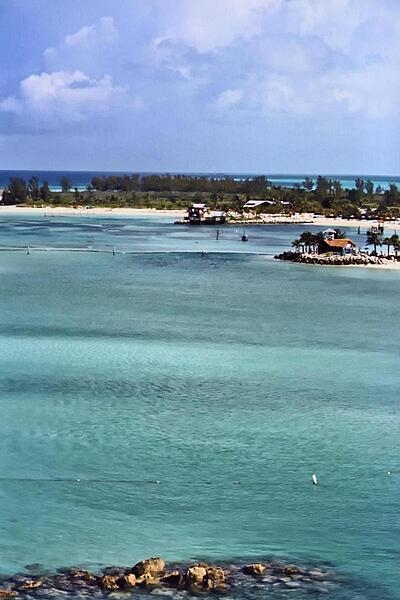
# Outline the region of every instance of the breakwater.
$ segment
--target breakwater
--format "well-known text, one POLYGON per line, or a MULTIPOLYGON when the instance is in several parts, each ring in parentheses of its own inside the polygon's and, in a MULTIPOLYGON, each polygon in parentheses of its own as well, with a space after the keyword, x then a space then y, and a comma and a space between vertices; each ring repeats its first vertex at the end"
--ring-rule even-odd
POLYGON ((274 259, 290 261, 296 263, 333 266, 383 266, 394 265, 394 260, 383 257, 366 255, 367 254, 358 254, 342 256, 338 254, 308 254, 289 251, 286 251, 278 255, 275 255, 274 259))
POLYGON ((22 598, 28 600, 35 598, 60 598, 68 594, 77 597, 103 598, 119 592, 132 593, 164 593, 169 596, 175 592, 197 595, 203 593, 238 595, 243 596, 246 589, 257 590, 261 596, 268 591, 305 591, 309 593, 332 592, 340 583, 333 570, 313 565, 306 567, 273 560, 247 564, 238 563, 221 566, 202 562, 191 564, 168 564, 160 557, 143 560, 131 567, 108 567, 96 572, 78 568, 61 569, 53 574, 41 575, 36 568, 32 574, 19 574, 0 580, 0 599, 22 598))

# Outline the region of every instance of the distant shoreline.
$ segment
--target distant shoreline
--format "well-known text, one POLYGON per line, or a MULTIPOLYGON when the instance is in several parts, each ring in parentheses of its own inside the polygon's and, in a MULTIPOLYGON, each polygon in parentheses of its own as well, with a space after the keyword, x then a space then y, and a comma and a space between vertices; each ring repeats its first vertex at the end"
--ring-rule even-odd
POLYGON ((0 214, 11 215, 25 215, 54 216, 82 217, 105 216, 138 217, 162 217, 169 216, 173 219, 182 219, 186 214, 186 210, 163 210, 148 208, 113 208, 99 207, 88 209, 84 206, 76 208, 68 207, 57 207, 53 206, 43 207, 36 207, 16 205, 0 206, 0 214))
MULTIPOLYGON (((78 208, 66 207, 35 207, 16 205, 0 206, 0 215, 36 215, 45 217, 94 217, 98 216, 139 217, 147 218, 154 217, 170 217, 171 221, 183 219, 186 214, 186 210, 163 210, 148 208, 113 208, 99 207, 87 209, 83 206, 78 208)), ((242 227, 275 224, 285 224, 302 225, 305 229, 310 226, 343 228, 344 227, 361 228, 363 233, 373 225, 377 225, 378 221, 370 220, 350 219, 332 218, 319 216, 311 219, 306 215, 298 215, 291 217, 276 216, 272 215, 264 215, 264 221, 255 222, 250 219, 246 222, 238 222, 232 221, 229 225, 234 225, 242 227)), ((389 231, 400 229, 400 221, 385 221, 384 228, 389 231)))

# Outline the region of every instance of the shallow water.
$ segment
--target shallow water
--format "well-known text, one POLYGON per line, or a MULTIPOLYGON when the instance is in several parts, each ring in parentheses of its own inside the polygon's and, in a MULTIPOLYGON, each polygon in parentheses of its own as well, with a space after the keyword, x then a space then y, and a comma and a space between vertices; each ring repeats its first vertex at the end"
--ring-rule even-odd
POLYGON ((215 561, 269 556, 331 564, 347 582, 330 596, 336 598, 399 598, 400 471, 398 333, 400 280, 397 272, 344 268, 320 268, 274 262, 270 255, 299 234, 293 226, 252 228, 248 245, 240 243, 232 228, 224 228, 219 243, 212 228, 177 228, 158 220, 4 218, 0 228, 0 245, 84 247, 90 229, 93 247, 109 249, 116 244, 129 254, 50 252, 0 252, 0 572, 16 572, 29 562, 53 568, 63 565, 130 564, 146 556, 160 554, 173 561, 202 556, 215 561), (206 256, 186 251, 197 244, 206 245, 206 256), (317 472, 321 485, 311 486, 311 473, 317 472), (235 254, 245 246, 251 254, 235 254))

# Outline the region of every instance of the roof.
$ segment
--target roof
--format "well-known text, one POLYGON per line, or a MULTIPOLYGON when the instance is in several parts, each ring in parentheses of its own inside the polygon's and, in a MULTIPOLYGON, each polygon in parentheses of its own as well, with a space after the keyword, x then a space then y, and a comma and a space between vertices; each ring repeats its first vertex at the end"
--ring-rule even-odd
POLYGON ((331 247, 336 248, 344 248, 350 245, 355 247, 356 245, 353 241, 347 238, 343 238, 345 239, 336 239, 330 240, 328 239, 324 240, 324 243, 331 247))
POLYGON ((206 208, 206 204, 202 203, 193 203, 191 206, 191 208, 195 208, 202 209, 206 208))
POLYGON ((325 233, 329 233, 336 234, 336 230, 331 228, 329 228, 323 231, 324 235, 325 233))
POLYGON ((265 204, 274 204, 273 202, 266 200, 250 200, 246 202, 243 207, 246 208, 251 208, 259 206, 265 204))

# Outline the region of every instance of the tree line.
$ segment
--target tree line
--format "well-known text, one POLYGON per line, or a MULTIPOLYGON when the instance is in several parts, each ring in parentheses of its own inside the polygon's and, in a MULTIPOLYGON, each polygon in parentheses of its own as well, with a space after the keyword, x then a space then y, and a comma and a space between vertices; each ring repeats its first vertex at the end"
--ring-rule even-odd
MULTIPOLYGON (((291 188, 272 184, 264 175, 240 180, 230 177, 216 177, 181 175, 153 175, 125 174, 123 175, 97 175, 93 177, 84 195, 72 186, 71 180, 66 176, 62 177, 59 183, 62 194, 67 195, 73 191, 71 202, 77 204, 87 201, 107 202, 118 194, 126 200, 128 194, 130 203, 134 205, 138 200, 142 202, 146 200, 146 194, 156 194, 167 198, 172 203, 182 203, 185 194, 196 194, 196 201, 200 201, 204 198, 214 206, 222 205, 226 208, 240 209, 248 199, 254 198, 272 201, 276 204, 285 206, 285 210, 293 212, 327 212, 347 218, 360 215, 359 210, 364 207, 369 211, 378 209, 378 213, 400 219, 400 190, 394 183, 385 191, 379 185, 375 188, 373 182, 369 179, 356 178, 352 189, 344 189, 340 181, 323 176, 315 178, 306 177, 302 183, 291 188)), ((34 176, 27 182, 21 178, 11 177, 9 183, 3 191, 2 204, 16 204, 30 201, 57 202, 60 197, 59 193, 51 191, 47 181, 41 183, 38 177, 34 176)), ((265 205, 257 210, 266 210, 265 205)), ((268 211, 277 211, 271 207, 268 211)))

